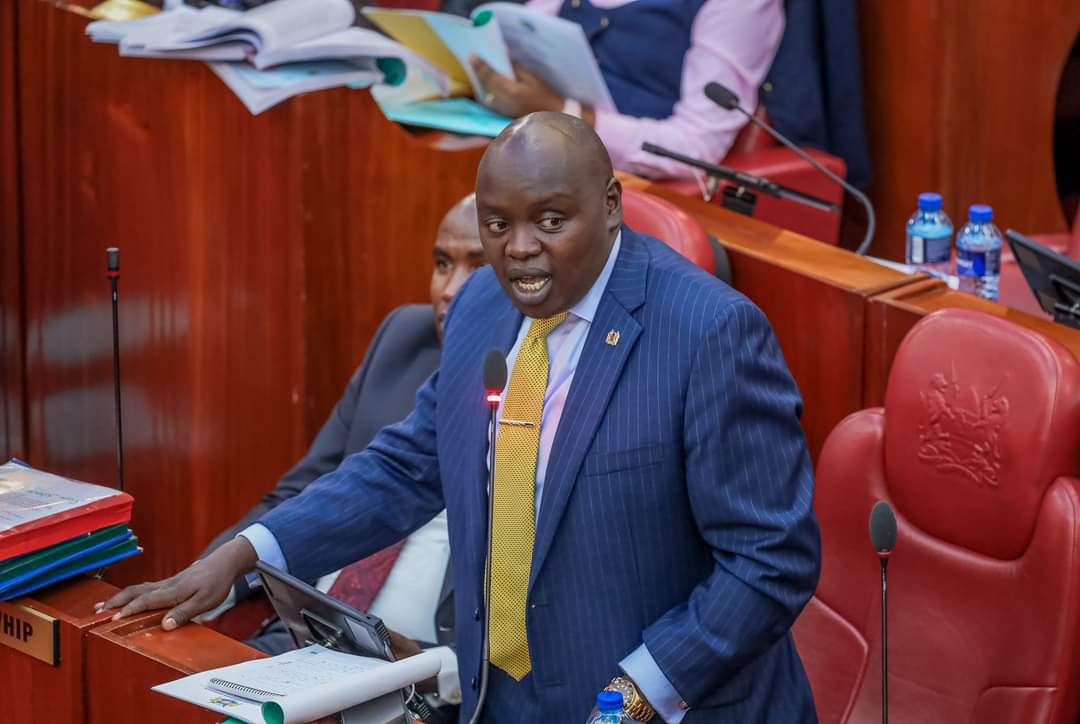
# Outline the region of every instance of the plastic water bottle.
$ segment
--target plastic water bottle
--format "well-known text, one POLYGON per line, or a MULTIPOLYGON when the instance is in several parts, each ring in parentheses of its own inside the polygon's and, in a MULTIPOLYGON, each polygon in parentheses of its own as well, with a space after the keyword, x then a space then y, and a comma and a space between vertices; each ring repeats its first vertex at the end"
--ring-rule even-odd
POLYGON ((597 695, 596 704, 597 712, 589 718, 586 724, 623 724, 630 721, 626 716, 623 708, 624 704, 622 694, 617 691, 602 691, 597 695))
POLYGON ((968 223, 961 229, 956 238, 957 256, 956 266, 960 290, 994 301, 998 300, 1001 257, 1003 238, 999 229, 992 223, 993 215, 992 208, 987 205, 978 204, 970 206, 968 223))
POLYGON ((945 278, 949 273, 953 225, 946 213, 941 210, 942 198, 940 194, 928 192, 918 195, 918 210, 908 219, 906 227, 906 263, 926 272, 945 278))

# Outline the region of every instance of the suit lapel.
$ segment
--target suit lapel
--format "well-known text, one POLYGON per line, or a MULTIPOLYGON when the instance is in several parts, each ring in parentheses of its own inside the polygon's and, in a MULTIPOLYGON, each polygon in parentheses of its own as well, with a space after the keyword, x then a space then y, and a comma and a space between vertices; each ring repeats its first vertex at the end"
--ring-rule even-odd
POLYGON ((531 588, 550 548, 556 530, 564 512, 585 455, 607 410, 608 403, 641 331, 641 325, 630 315, 644 302, 649 256, 644 241, 624 227, 621 251, 587 336, 555 437, 546 472, 530 579, 531 588))

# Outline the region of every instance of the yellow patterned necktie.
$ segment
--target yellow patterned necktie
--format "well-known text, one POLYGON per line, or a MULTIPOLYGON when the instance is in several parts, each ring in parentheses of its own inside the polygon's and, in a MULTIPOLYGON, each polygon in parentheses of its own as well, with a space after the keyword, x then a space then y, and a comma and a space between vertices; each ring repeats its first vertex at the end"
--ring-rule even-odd
POLYGON ((519 682, 532 669, 525 624, 526 599, 535 537, 535 486, 543 403, 549 376, 547 336, 568 317, 564 312, 548 318, 533 320, 518 352, 505 398, 497 437, 493 510, 491 568, 490 632, 489 646, 491 662, 519 682))

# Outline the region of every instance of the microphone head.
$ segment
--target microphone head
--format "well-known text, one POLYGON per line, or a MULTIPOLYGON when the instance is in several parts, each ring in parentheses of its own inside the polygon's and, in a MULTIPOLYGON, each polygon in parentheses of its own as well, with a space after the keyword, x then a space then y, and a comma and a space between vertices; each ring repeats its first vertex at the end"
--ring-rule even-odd
POLYGON ((740 99, 736 94, 726 87, 716 82, 710 82, 705 87, 704 91, 706 96, 711 100, 726 110, 735 110, 739 109, 740 99))
POLYGON ((873 505, 869 521, 869 533, 872 544, 878 553, 888 553, 894 548, 897 540, 897 525, 894 513, 890 505, 885 501, 880 500, 873 505))
POLYGON ((119 272, 120 268, 119 251, 118 247, 110 247, 106 249, 107 257, 107 271, 112 272, 119 272))
POLYGON ((488 393, 500 394, 506 385, 508 373, 505 358, 500 349, 492 349, 487 352, 484 360, 483 375, 484 388, 488 393))

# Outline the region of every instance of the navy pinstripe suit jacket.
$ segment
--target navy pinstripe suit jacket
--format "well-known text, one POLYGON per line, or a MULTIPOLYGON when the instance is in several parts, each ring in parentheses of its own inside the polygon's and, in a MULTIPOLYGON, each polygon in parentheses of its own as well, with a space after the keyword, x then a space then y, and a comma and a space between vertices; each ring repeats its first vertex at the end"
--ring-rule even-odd
MULTIPOLYGON (((750 302, 655 240, 624 229, 622 247, 582 352, 550 457, 535 542, 527 618, 533 672, 520 684, 494 679, 514 691, 492 691, 488 722, 584 722, 596 694, 618 670, 618 662, 643 641, 665 674, 691 708, 683 722, 813 722, 811 693, 788 629, 817 585, 820 537, 812 508, 812 470, 799 420, 801 400, 765 316, 750 302), (621 333, 614 347, 604 341, 612 328, 621 333)), ((441 367, 418 392, 415 409, 405 421, 380 432, 369 446, 261 520, 278 539, 292 573, 307 580, 385 547, 421 526, 445 506, 448 514, 456 595, 457 648, 467 717, 476 702, 470 679, 479 673, 486 513, 486 413, 481 376, 483 356, 493 346, 509 352, 522 319, 488 267, 475 273, 458 294, 448 319, 441 367)))

